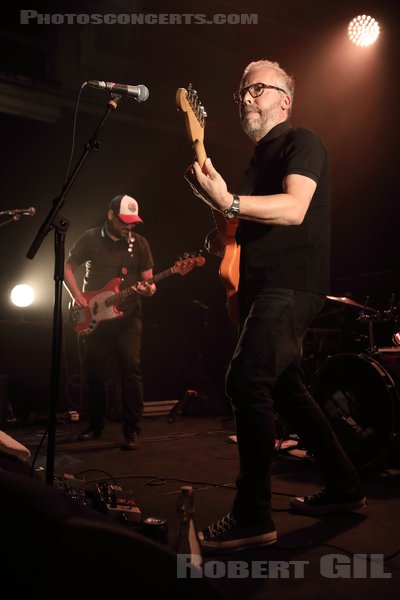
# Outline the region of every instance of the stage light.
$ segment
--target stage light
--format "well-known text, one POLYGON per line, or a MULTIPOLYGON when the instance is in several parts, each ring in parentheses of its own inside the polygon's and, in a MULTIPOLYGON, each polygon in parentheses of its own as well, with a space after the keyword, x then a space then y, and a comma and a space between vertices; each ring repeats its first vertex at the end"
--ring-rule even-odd
POLYGON ((362 46, 368 46, 375 42, 379 35, 380 29, 378 22, 373 17, 365 15, 359 15, 350 22, 348 28, 348 34, 350 39, 355 45, 362 46))
POLYGON ((26 284, 21 284, 14 287, 11 292, 11 300, 14 305, 20 307, 26 307, 32 304, 35 299, 35 295, 32 287, 26 284))

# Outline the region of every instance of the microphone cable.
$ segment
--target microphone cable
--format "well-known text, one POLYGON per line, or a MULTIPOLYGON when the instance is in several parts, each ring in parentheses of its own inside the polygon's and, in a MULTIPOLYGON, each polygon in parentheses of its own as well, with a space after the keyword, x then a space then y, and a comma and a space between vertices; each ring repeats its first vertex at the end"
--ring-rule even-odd
POLYGON ((81 86, 78 93, 75 103, 73 122, 72 132, 71 147, 69 158, 62 188, 63 190, 67 181, 71 166, 75 147, 76 128, 78 108, 80 100, 81 95, 84 88, 87 84, 86 80, 81 86))

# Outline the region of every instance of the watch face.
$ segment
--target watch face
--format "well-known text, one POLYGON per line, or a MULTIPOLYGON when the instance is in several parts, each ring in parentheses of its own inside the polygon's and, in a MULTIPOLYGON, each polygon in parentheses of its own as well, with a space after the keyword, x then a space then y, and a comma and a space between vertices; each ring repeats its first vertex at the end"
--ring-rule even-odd
POLYGON ((240 211, 240 205, 239 198, 237 195, 233 195, 233 202, 231 207, 227 209, 223 212, 224 216, 229 219, 233 218, 239 215, 240 211))

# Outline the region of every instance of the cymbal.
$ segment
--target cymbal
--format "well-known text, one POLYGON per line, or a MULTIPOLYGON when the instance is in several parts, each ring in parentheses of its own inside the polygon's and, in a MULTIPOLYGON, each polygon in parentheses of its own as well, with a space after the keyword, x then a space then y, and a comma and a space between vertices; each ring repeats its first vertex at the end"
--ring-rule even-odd
POLYGON ((376 309, 363 305, 355 301, 350 298, 344 297, 326 296, 327 299, 345 304, 358 308, 362 309, 366 311, 377 312, 376 309))

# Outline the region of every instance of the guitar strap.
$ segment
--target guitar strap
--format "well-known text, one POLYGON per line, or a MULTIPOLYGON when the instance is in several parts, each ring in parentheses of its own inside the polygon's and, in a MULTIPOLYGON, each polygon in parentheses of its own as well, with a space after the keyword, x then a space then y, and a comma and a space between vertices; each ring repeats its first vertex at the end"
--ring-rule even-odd
POLYGON ((127 241, 128 245, 127 252, 129 253, 122 259, 121 263, 121 267, 120 271, 122 280, 127 275, 129 268, 129 259, 133 259, 133 251, 134 243, 136 238, 135 237, 132 233, 133 232, 129 231, 129 236, 127 241))
MULTIPOLYGON (((119 272, 115 274, 123 280, 127 274, 129 270, 128 267, 129 263, 129 259, 133 257, 133 248, 136 237, 134 236, 130 230, 127 242, 128 246, 127 250, 128 254, 124 253, 120 266, 118 270, 119 272)), ((108 237, 107 230, 107 221, 103 226, 101 230, 101 235, 103 238, 108 237)))

